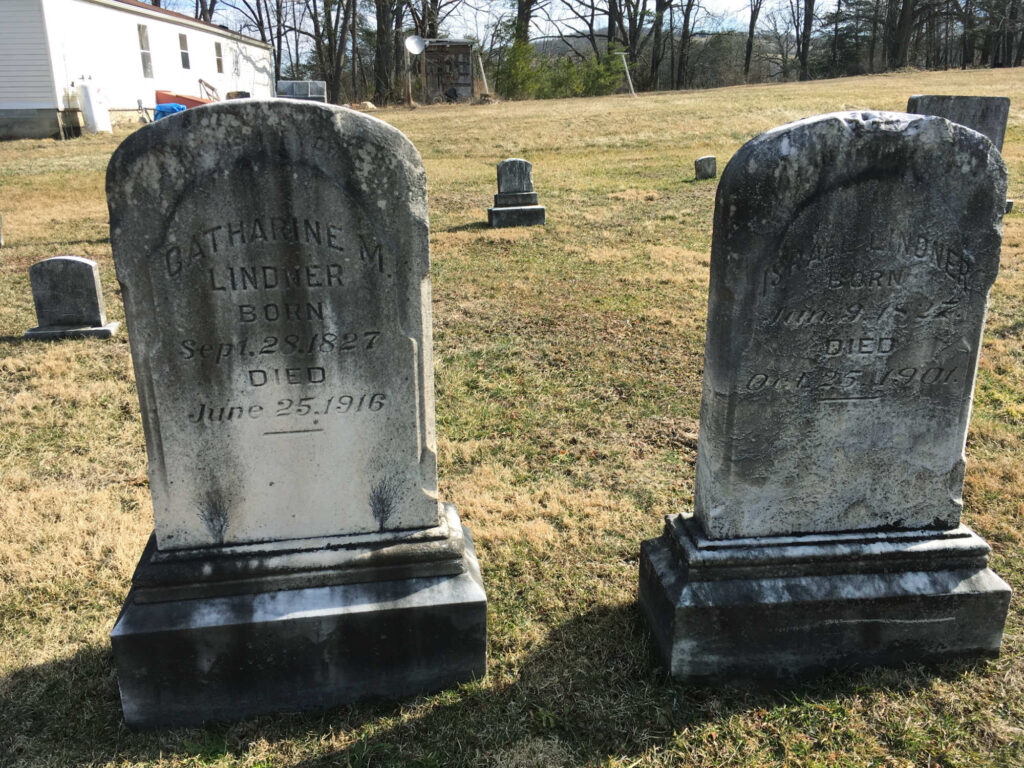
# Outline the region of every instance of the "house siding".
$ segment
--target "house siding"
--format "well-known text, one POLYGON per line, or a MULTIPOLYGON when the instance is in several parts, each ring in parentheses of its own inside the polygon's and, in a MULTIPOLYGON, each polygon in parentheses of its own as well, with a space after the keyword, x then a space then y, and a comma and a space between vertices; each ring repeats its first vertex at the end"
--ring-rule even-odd
POLYGON ((55 53, 52 63, 64 108, 74 105, 70 83, 81 78, 90 78, 103 95, 112 110, 136 110, 140 99, 145 108, 154 107, 156 90, 169 90, 195 96, 200 96, 199 78, 215 87, 222 99, 228 91, 248 91, 254 96, 271 96, 273 85, 272 53, 269 48, 207 25, 194 24, 155 12, 107 0, 42 0, 46 3, 50 49, 55 53), (153 77, 144 77, 138 34, 138 24, 147 26, 153 77), (187 36, 190 68, 182 68, 179 34, 187 36), (217 73, 215 45, 218 41, 222 47, 224 73, 217 73))
POLYGON ((0 5, 0 111, 19 110, 39 110, 56 109, 57 103, 47 44, 46 28, 41 0, 4 0, 0 5))

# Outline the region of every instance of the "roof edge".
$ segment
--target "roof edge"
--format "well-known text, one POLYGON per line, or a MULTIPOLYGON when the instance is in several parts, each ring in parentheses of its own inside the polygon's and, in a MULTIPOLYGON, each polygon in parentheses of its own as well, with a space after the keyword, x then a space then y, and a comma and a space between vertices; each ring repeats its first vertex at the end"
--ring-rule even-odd
POLYGON ((167 17, 171 20, 200 30, 222 35, 252 45, 273 50, 273 46, 258 39, 248 36, 211 22, 202 21, 168 9, 160 8, 139 0, 80 0, 80 1, 140 15, 158 18, 167 17))

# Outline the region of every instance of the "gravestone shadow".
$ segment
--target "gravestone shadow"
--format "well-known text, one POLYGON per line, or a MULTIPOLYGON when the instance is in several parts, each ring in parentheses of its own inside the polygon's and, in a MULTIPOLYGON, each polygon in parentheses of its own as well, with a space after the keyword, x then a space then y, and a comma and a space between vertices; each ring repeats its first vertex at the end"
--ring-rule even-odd
MULTIPOLYGON (((933 667, 920 666, 840 672, 783 685, 688 685, 672 681, 657 663, 636 604, 594 608, 552 628, 545 640, 524 655, 511 683, 489 685, 471 684, 439 696, 392 703, 367 703, 338 708, 325 713, 260 716, 237 723, 163 731, 131 731, 123 722, 111 650, 105 645, 88 646, 67 657, 19 669, 0 681, 0 766, 51 765, 56 758, 70 768, 114 761, 204 760, 215 762, 227 754, 239 760, 255 740, 273 746, 285 742, 309 742, 332 730, 354 732, 382 718, 393 722, 343 748, 285 765, 303 768, 344 765, 496 765, 529 751, 532 744, 556 745, 567 764, 601 762, 611 754, 621 758, 638 757, 655 746, 670 744, 681 730, 749 711, 798 701, 813 703, 850 697, 881 687, 899 694, 929 687, 935 679, 953 680, 979 664, 976 660, 952 662, 933 667), (425 710, 423 716, 400 718, 400 713, 411 706, 425 710)), ((491 667, 509 664, 497 659, 491 667)))
POLYGON ((487 230, 491 228, 487 222, 477 221, 442 229, 433 230, 433 232, 445 232, 450 233, 466 231, 472 231, 487 230))

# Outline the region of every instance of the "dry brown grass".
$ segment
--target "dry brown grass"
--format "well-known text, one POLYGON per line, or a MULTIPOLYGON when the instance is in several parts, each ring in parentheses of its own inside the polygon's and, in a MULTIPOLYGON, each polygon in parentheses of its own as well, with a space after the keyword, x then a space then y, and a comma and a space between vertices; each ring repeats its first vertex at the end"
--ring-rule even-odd
MULTIPOLYGON (((652 655, 635 607, 639 541, 658 533, 661 517, 692 503, 714 182, 693 182, 693 158, 715 153, 721 168, 745 139, 788 120, 844 108, 902 108, 913 92, 1008 95, 1014 100, 1004 154, 1011 173, 1011 194, 1024 202, 1024 83, 1017 71, 900 74, 815 83, 731 88, 716 91, 377 112, 408 134, 425 158, 431 206, 440 473, 443 496, 457 503, 476 538, 490 599, 488 676, 459 689, 395 705, 349 707, 320 715, 264 717, 233 725, 146 735, 123 730, 107 638, 152 522, 139 417, 126 340, 26 344, 19 336, 35 322, 25 268, 43 257, 69 252, 98 260, 111 318, 123 317, 110 257, 102 183, 107 158, 122 137, 0 144, 0 203, 8 245, 0 253, 0 765, 63 766, 439 766, 1017 766, 1024 765, 1024 677, 1020 599, 1014 596, 1002 657, 994 662, 839 673, 783 691, 682 686, 667 679, 652 655), (494 164, 509 155, 528 157, 550 223, 543 229, 491 231, 481 224, 495 188, 494 164)), ((993 567, 1020 592, 1024 575, 1024 213, 1019 206, 1006 220, 1002 269, 993 292, 969 445, 965 519, 994 544, 993 567)))

